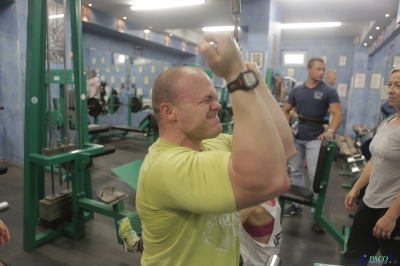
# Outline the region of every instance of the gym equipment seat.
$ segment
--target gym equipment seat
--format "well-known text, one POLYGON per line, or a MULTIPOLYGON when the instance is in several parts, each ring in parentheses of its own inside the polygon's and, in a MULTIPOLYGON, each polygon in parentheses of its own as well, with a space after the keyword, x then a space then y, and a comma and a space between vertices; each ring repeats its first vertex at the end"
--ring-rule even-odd
MULTIPOLYGON (((285 204, 286 201, 297 202, 310 207, 314 207, 315 209, 314 217, 317 222, 321 224, 332 237, 346 250, 346 242, 349 234, 350 228, 346 226, 343 226, 342 233, 338 230, 326 216, 322 212, 328 186, 331 168, 336 146, 336 141, 324 138, 322 142, 319 154, 313 186, 313 190, 295 185, 291 185, 290 190, 279 197, 279 203, 283 211, 285 204), (314 192, 318 193, 318 197, 314 201, 314 192)), ((281 219, 283 213, 281 213, 281 219)))

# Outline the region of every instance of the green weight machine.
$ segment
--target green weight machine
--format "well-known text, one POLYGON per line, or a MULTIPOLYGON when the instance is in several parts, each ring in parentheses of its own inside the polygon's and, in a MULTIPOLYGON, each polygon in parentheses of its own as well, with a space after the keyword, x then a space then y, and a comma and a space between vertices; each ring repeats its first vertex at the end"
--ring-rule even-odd
MULTIPOLYGON (((49 34, 48 27, 49 23, 48 0, 28 0, 25 109, 24 140, 24 181, 23 246, 24 250, 31 250, 60 235, 65 235, 76 240, 83 239, 85 235, 85 221, 94 218, 94 212, 110 217, 114 220, 116 227, 119 220, 135 213, 125 210, 123 200, 128 196, 113 188, 105 188, 96 192, 101 201, 93 200, 90 168, 93 156, 104 152, 104 146, 89 143, 88 130, 86 92, 86 83, 83 65, 81 1, 69 0, 73 58, 72 62, 73 70, 66 70, 66 54, 70 54, 64 51, 64 67, 63 71, 52 70, 50 66, 49 53, 49 34), (72 100, 77 114, 73 127, 69 122, 69 104, 72 100), (60 183, 67 183, 63 190, 56 192, 54 176, 56 171, 60 174, 60 183), (51 87, 58 87, 60 96, 52 109, 51 87), (73 87, 75 91, 73 99, 69 99, 67 87, 73 87), (76 139, 74 143, 69 140, 70 130, 75 130, 76 139), (46 193, 46 184, 51 178, 51 193, 46 193), (50 169, 50 174, 46 174, 46 167, 50 169)), ((66 0, 64 0, 64 24, 66 27, 67 9, 66 0)), ((64 30, 64 49, 66 46, 66 35, 64 30)), ((118 238, 119 244, 123 242, 118 238)))
MULTIPOLYGON (((347 245, 347 240, 350 233, 350 227, 343 225, 341 233, 335 226, 322 212, 329 182, 330 173, 336 146, 336 141, 324 138, 322 142, 319 154, 313 186, 313 191, 307 188, 291 185, 290 190, 279 197, 279 202, 281 209, 284 210, 285 202, 296 202, 306 205, 304 206, 314 207, 315 209, 314 217, 316 221, 320 223, 326 230, 338 243, 343 249, 343 251, 346 251, 347 245), (314 199, 314 192, 319 194, 318 195, 317 199, 314 199)), ((282 219, 283 210, 281 216, 282 219)))

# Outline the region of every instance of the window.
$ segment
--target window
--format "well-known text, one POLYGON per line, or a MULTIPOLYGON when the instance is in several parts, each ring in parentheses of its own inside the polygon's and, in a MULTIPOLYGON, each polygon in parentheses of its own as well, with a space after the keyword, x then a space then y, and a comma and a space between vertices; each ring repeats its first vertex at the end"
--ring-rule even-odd
POLYGON ((282 53, 282 66, 306 66, 306 60, 307 52, 305 51, 285 51, 283 52, 282 53))
POLYGON ((113 56, 114 61, 114 65, 124 65, 126 60, 126 56, 124 54, 114 53, 113 56))

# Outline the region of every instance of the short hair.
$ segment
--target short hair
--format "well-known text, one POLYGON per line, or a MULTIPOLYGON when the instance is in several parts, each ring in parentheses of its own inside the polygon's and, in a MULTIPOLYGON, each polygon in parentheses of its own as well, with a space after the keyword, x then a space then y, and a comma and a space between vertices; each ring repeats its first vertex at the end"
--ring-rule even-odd
POLYGON ((155 117, 158 122, 160 121, 160 105, 163 103, 168 103, 175 104, 178 97, 178 93, 177 89, 179 85, 179 81, 181 80, 182 76, 191 72, 196 71, 202 72, 203 70, 197 67, 187 66, 178 66, 169 69, 160 74, 156 79, 153 86, 152 91, 152 109, 153 107, 155 117))
POLYGON ((337 71, 335 69, 331 69, 327 71, 326 75, 330 74, 331 73, 337 75, 337 71))
POLYGON ((312 67, 314 63, 314 61, 318 61, 325 64, 326 63, 322 60, 324 59, 318 58, 312 58, 308 61, 307 68, 312 68, 312 67))
POLYGON ((395 68, 390 72, 390 76, 394 73, 400 71, 400 66, 395 68))
POLYGON ((90 73, 91 75, 93 73, 96 77, 97 74, 95 70, 91 70, 90 73))

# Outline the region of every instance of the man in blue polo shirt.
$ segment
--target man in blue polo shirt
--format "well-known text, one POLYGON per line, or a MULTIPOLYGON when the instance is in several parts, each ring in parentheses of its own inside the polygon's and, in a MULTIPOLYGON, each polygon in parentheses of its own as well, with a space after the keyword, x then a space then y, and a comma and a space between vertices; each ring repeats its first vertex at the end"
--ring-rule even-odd
MULTIPOLYGON (((333 138, 336 131, 339 127, 342 119, 342 110, 337 91, 323 81, 325 70, 325 64, 323 60, 319 58, 313 58, 309 60, 307 67, 308 79, 304 84, 294 88, 290 94, 288 99, 283 108, 283 113, 289 122, 290 116, 290 112, 294 107, 299 117, 298 131, 295 137, 294 141, 297 152, 295 156, 289 162, 291 170, 292 185, 305 186, 304 177, 304 161, 307 160, 308 175, 311 182, 311 188, 314 179, 320 146, 323 138, 333 138), (326 131, 323 126, 324 118, 329 108, 333 118, 326 131)), ((300 214, 302 211, 302 204, 295 203, 284 211, 284 216, 290 216, 294 214, 300 214)), ((316 231, 323 232, 326 230, 314 220, 314 227, 316 231)), ((313 214, 314 209, 310 210, 313 214)), ((316 198, 317 194, 313 196, 316 198)))

